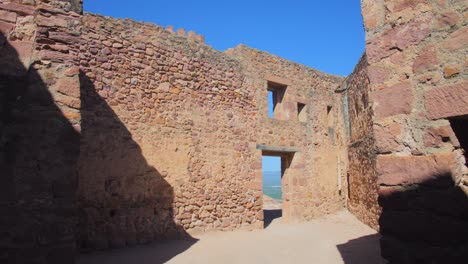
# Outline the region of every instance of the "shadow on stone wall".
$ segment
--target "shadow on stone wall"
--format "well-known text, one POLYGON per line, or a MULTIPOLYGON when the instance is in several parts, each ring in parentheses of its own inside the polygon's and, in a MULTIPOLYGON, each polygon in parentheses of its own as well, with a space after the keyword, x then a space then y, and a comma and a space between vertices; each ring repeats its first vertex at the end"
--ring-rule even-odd
MULTIPOLYGON (((154 256, 152 260, 164 262, 196 243, 173 220, 172 204, 174 196, 171 186, 166 182, 158 171, 147 164, 138 145, 133 141, 129 132, 109 107, 89 85, 82 85, 82 111, 82 134, 80 143, 80 135, 55 103, 47 83, 33 66, 28 69, 24 67, 17 52, 0 32, 0 263, 74 263, 77 245, 81 249, 100 249, 145 243, 162 238, 187 238, 180 246, 154 256), (78 182, 83 180, 90 189, 83 192, 90 195, 78 200, 78 182), (79 180, 78 171, 89 165, 91 174, 84 174, 79 180), (102 179, 102 185, 96 186, 89 178, 102 179)), ((82 75, 81 81, 90 84, 82 75)))
POLYGON ((465 263, 468 258, 468 198, 466 193, 454 183, 451 173, 444 175, 440 175, 434 180, 427 181, 415 186, 398 187, 401 191, 395 191, 379 197, 379 204, 384 208, 379 220, 382 237, 381 242, 382 256, 394 263, 408 264, 413 263, 465 263))
POLYGON ((375 235, 370 235, 351 240, 343 244, 337 245, 337 249, 338 249, 345 264, 355 264, 370 263, 375 264, 386 263, 380 256, 380 251, 379 240, 381 236, 378 234, 373 234, 375 235))
MULTIPOLYGON (((98 93, 92 82, 85 74, 81 72, 80 76, 81 88, 82 127, 81 138, 81 152, 79 164, 79 187, 78 206, 80 210, 78 239, 80 251, 100 250, 110 248, 119 248, 152 242, 152 241, 184 238, 184 242, 174 250, 166 252, 163 256, 152 256, 157 263, 163 263, 189 247, 197 241, 190 237, 181 226, 175 223, 173 210, 174 190, 157 169, 148 164, 138 143, 134 141, 132 134, 108 104, 98 93)), ((123 117, 132 125, 139 125, 137 120, 132 120, 132 117, 123 117)), ((156 151, 156 155, 165 155, 156 151)))
POLYGON ((17 52, 0 32, 0 177, 0 263, 73 263, 75 255, 76 196, 77 173, 76 166, 79 154, 79 135, 54 102, 47 85, 33 66, 28 69, 23 66, 17 52))

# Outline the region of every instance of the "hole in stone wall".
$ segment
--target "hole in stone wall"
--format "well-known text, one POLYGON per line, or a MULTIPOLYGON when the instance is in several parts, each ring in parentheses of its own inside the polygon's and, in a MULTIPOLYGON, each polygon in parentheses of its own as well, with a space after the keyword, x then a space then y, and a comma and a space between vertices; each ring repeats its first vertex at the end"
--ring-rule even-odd
POLYGON ((298 118, 299 122, 306 122, 307 120, 306 105, 302 103, 297 103, 298 118))
POLYGON ((272 118, 279 118, 281 114, 280 110, 279 109, 281 104, 283 100, 286 89, 287 86, 280 84, 272 82, 268 82, 268 88, 267 86, 268 94, 268 103, 269 117, 272 118))
POLYGON ((452 128, 460 144, 460 147, 463 149, 465 158, 465 163, 467 166, 468 162, 468 152, 467 154, 468 148, 468 115, 464 115, 466 116, 454 117, 449 119, 452 128))

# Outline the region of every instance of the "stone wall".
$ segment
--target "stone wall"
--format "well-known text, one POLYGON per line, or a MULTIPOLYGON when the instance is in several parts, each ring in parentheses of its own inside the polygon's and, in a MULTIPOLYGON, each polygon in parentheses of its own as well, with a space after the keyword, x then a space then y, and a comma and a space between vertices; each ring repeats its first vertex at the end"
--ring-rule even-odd
MULTIPOLYGON (((282 178, 283 192, 283 221, 301 221, 338 210, 341 206, 338 188, 337 147, 335 143, 336 134, 329 128, 332 127, 334 111, 326 110, 334 105, 334 91, 343 78, 326 74, 296 63, 241 45, 226 52, 240 63, 246 76, 246 85, 255 91, 254 103, 258 106, 255 140, 257 144, 272 146, 290 147, 299 149, 292 158, 290 166, 282 178), (275 111, 274 118, 268 116, 267 94, 268 82, 287 85, 281 104, 275 111), (306 117, 305 122, 301 122, 298 117, 298 103, 305 105, 306 117)), ((255 152, 256 160, 261 160, 262 151, 255 152)), ((259 181, 261 176, 261 170, 257 169, 256 173, 259 181)))
POLYGON ((77 177, 76 164, 79 153, 79 129, 80 125, 78 68, 76 64, 78 46, 74 45, 74 40, 79 39, 80 14, 81 10, 68 1, 0 1, 0 163, 0 263, 70 263, 74 262, 75 241, 76 209, 75 198, 77 177))
POLYGON ((255 142, 256 107, 253 103, 253 91, 245 89, 239 64, 224 55, 200 43, 172 33, 156 25, 89 15, 84 16, 83 44, 81 48, 83 121, 82 150, 80 161, 79 205, 83 214, 80 236, 82 248, 96 248, 119 247, 163 238, 183 235, 185 230, 197 231, 226 230, 244 227, 253 228, 262 226, 261 209, 261 188, 252 182, 255 178, 252 170, 259 161, 254 159, 249 143, 255 142))
POLYGON ((257 149, 257 145, 278 146, 298 149, 283 177, 284 203, 284 218, 288 221, 298 221, 336 210, 341 206, 337 189, 336 167, 326 165, 337 159, 327 134, 328 128, 322 124, 326 117, 326 105, 332 102, 332 93, 341 78, 328 75, 265 53, 241 46, 229 51, 228 55, 208 47, 198 40, 149 23, 140 23, 87 14, 83 18, 83 42, 80 48, 82 123, 82 140, 79 167, 79 206, 81 210, 79 237, 80 246, 83 250, 125 246, 171 237, 212 230, 250 229, 263 227, 261 158, 263 150, 257 149), (281 109, 282 120, 268 119, 267 100, 267 80, 289 85, 281 109), (301 123, 297 118, 297 101, 308 105, 308 120, 301 123))
POLYGON ((347 107, 349 118, 349 139, 348 154, 349 164, 347 180, 349 193, 348 194, 348 209, 361 221, 375 229, 378 230, 378 219, 381 211, 377 201, 378 191, 376 173, 376 162, 375 143, 373 123, 373 105, 370 96, 371 92, 369 82, 367 68, 368 64, 366 55, 364 54, 353 72, 347 79, 344 85, 347 91, 348 101, 347 107))
POLYGON ((380 220, 380 227, 383 237, 381 243, 383 256, 396 263, 461 263, 467 260, 468 201, 466 181, 467 173, 466 163, 459 140, 465 139, 463 133, 456 136, 449 121, 468 115, 468 104, 466 100, 468 95, 467 76, 467 40, 468 36, 466 3, 462 1, 394 0, 369 1, 363 0, 362 4, 366 33, 366 51, 369 64, 368 71, 372 93, 377 157, 376 165, 379 188, 379 200, 383 210, 380 220))

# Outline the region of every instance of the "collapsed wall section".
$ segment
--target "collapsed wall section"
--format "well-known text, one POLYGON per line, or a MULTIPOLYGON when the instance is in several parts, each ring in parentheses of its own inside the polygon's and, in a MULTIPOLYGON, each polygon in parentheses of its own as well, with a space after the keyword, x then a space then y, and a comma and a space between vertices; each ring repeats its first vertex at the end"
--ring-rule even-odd
POLYGON ((368 71, 375 115, 373 119, 376 143, 377 160, 376 165, 380 204, 383 209, 379 222, 383 237, 381 244, 383 256, 392 262, 403 263, 465 263, 467 258, 468 226, 467 169, 463 146, 464 135, 459 133, 452 123, 464 123, 468 114, 468 91, 466 65, 467 47, 466 4, 462 1, 411 1, 393 0, 369 1, 362 2, 366 34, 366 52, 369 64, 368 71))

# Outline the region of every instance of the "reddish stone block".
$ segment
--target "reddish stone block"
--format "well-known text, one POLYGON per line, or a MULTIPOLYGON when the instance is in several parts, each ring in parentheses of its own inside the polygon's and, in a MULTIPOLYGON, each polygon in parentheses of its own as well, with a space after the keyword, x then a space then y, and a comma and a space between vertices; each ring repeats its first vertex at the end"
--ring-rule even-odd
POLYGON ((447 27, 451 27, 457 24, 459 20, 460 19, 458 14, 457 13, 453 11, 442 13, 438 21, 439 28, 440 27, 442 28, 447 27))
POLYGON ((456 31, 447 37, 447 38, 443 43, 443 47, 449 51, 453 51, 461 49, 465 47, 466 47, 466 43, 468 43, 468 27, 464 27, 456 31))
POLYGON ((439 87, 432 89, 426 92, 425 99, 425 104, 427 115, 430 119, 437 119, 449 117, 459 116, 468 114, 468 81, 464 81, 452 85, 439 87))
POLYGON ((387 126, 374 126, 374 132, 376 143, 378 153, 388 153, 396 151, 400 151, 404 148, 401 142, 401 138, 402 128, 401 124, 393 123, 387 126))
POLYGON ((39 15, 39 16, 36 17, 36 21, 38 25, 38 26, 47 27, 60 27, 67 28, 69 24, 68 20, 66 18, 58 16, 51 17, 47 17, 39 15))
POLYGON ((385 68, 373 65, 372 65, 367 68, 367 71, 370 82, 374 85, 378 85, 383 83, 389 76, 391 72, 391 71, 385 68))
POLYGON ((80 96, 80 84, 78 79, 76 78, 62 78, 58 80, 56 85, 55 86, 58 92, 67 95, 77 98, 81 97, 80 96))
POLYGON ((459 146, 459 142, 450 126, 443 126, 441 127, 432 127, 427 130, 424 136, 424 146, 427 147, 439 147, 444 143, 442 142, 447 142, 451 141, 454 146, 459 146))
POLYGON ((35 7, 32 6, 15 3, 0 3, 0 9, 2 9, 12 11, 22 15, 33 15, 35 11, 35 7))
POLYGON ((401 114, 409 114, 412 108, 413 96, 411 86, 409 82, 402 83, 396 84, 390 87, 374 92, 373 96, 373 100, 375 104, 375 117, 380 118, 401 114))
POLYGON ((76 36, 74 36, 65 32, 49 32, 49 39, 60 42, 68 44, 71 44, 80 43, 80 38, 76 36))
POLYGON ((54 62, 71 62, 75 60, 76 59, 75 56, 68 54, 63 53, 49 50, 41 50, 39 53, 39 55, 40 59, 44 60, 48 60, 54 62))
POLYGON ((429 156, 383 156, 381 155, 377 157, 377 166, 376 164, 378 178, 376 182, 380 185, 390 186, 401 185, 423 184, 446 185, 454 185, 452 169, 454 165, 455 160, 452 153, 429 156))
POLYGON ((407 23, 393 28, 392 28, 373 38, 368 41, 366 47, 366 53, 370 64, 378 61, 395 53, 399 50, 404 50, 410 46, 419 44, 423 40, 430 34, 432 17, 429 15, 422 15, 407 23))
POLYGON ((3 20, 7 22, 16 23, 17 14, 13 12, 3 11, 5 10, 0 10, 0 20, 3 20))
POLYGON ((0 33, 1 31, 4 35, 8 35, 11 32, 14 27, 14 25, 13 24, 2 21, 0 21, 0 33))
POLYGON ((25 67, 29 67, 29 63, 31 59, 33 50, 33 44, 32 42, 14 41, 13 41, 9 43, 16 51, 18 55, 18 56, 23 63, 25 67))
POLYGON ((416 73, 420 73, 425 71, 429 69, 437 67, 440 62, 439 61, 438 57, 438 53, 435 47, 431 45, 426 47, 414 61, 413 64, 413 72, 416 73))

